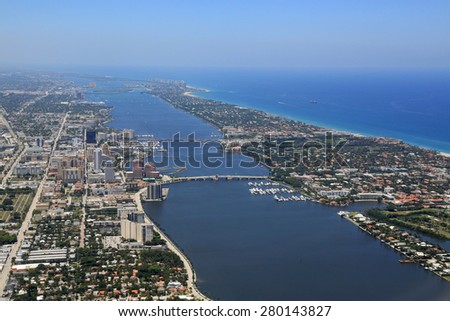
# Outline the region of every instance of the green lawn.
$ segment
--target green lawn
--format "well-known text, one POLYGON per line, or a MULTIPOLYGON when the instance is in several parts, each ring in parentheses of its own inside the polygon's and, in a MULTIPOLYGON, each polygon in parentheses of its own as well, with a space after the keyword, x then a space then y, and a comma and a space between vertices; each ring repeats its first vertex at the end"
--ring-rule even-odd
POLYGON ((443 209, 419 209, 421 210, 401 211, 390 211, 376 210, 374 211, 370 210, 367 212, 369 215, 391 224, 425 233, 442 238, 450 240, 450 211, 443 209))

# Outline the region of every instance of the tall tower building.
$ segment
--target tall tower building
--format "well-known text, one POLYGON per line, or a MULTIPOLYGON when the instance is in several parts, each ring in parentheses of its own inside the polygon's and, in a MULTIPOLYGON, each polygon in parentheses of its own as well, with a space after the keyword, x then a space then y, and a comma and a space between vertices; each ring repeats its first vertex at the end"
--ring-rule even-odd
POLYGON ((104 171, 105 175, 105 181, 108 183, 115 182, 115 173, 112 160, 107 160, 105 163, 104 171))
POLYGON ((158 201, 162 200, 163 197, 162 186, 161 184, 155 182, 151 182, 147 188, 147 200, 150 201, 158 201))
POLYGON ((43 137, 37 137, 36 140, 36 146, 39 147, 43 147, 44 143, 44 141, 43 137))
POLYGON ((102 153, 101 149, 97 148, 94 151, 94 170, 99 170, 101 169, 102 159, 102 153))
POLYGON ((136 178, 142 178, 143 176, 143 169, 142 162, 138 159, 136 159, 132 161, 132 167, 133 177, 136 178))
POLYGON ((130 239, 136 240, 137 242, 144 243, 153 239, 153 225, 146 223, 144 218, 145 214, 143 213, 138 212, 134 213, 130 213, 127 218, 121 218, 121 236, 125 239, 129 240, 130 239))

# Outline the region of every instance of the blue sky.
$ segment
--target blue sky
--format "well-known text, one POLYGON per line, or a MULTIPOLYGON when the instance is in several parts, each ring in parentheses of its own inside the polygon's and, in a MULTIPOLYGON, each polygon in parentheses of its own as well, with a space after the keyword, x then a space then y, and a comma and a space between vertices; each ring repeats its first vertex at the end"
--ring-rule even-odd
POLYGON ((120 65, 209 67, 207 66, 240 67, 300 68, 304 67, 371 68, 437 68, 450 66, 450 1, 386 0, 321 0, 235 1, 171 0, 83 1, 12 1, 0 0, 0 64, 120 65))

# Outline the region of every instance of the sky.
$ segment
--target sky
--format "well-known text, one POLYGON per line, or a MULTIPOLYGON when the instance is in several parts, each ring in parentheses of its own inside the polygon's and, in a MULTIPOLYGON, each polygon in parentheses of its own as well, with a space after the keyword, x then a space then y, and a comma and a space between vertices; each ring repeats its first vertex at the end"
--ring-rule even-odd
POLYGON ((30 65, 37 64, 60 65, 224 67, 302 68, 307 67, 332 68, 435 68, 450 67, 450 0, 302 0, 222 0, 146 0, 108 1, 60 0, 20 1, 0 0, 0 65, 30 65))

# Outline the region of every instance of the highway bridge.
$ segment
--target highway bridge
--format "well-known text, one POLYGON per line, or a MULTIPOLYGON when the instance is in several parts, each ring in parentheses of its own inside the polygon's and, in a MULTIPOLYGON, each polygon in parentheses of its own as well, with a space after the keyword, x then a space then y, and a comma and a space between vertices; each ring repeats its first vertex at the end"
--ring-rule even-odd
POLYGON ((184 182, 189 181, 205 181, 210 180, 214 181, 221 180, 229 180, 227 181, 236 180, 259 180, 268 179, 268 176, 261 176, 241 175, 213 175, 209 176, 194 176, 172 177, 171 180, 165 181, 168 183, 184 182))

